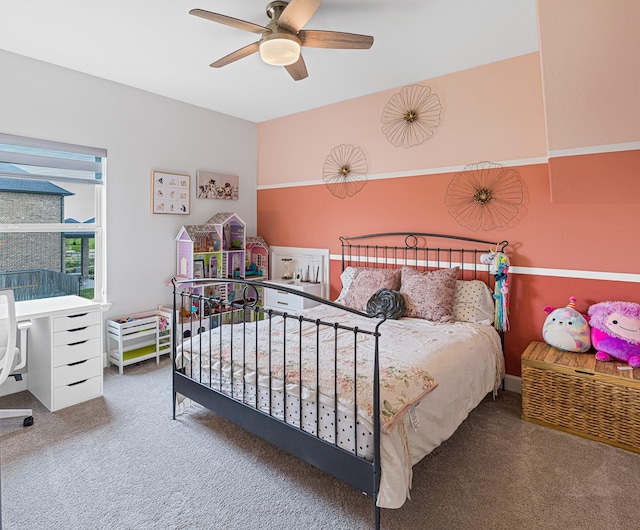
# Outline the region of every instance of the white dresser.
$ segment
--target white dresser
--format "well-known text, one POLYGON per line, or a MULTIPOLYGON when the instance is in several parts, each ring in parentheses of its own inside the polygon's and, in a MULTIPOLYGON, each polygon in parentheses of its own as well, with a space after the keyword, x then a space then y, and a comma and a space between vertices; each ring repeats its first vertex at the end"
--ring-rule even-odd
MULTIPOLYGON (((318 302, 295 295, 279 289, 264 288, 264 309, 271 309, 293 313, 297 313, 301 311, 318 305, 318 302)), ((285 281, 270 281, 263 282, 266 284, 281 286, 314 295, 318 297, 322 297, 324 289, 324 284, 320 283, 297 282, 289 284, 285 281)))
POLYGON ((18 320, 32 320, 32 325, 28 332, 27 367, 28 390, 52 412, 102 395, 103 391, 102 340, 102 314, 100 304, 74 295, 53 298, 19 302, 15 305, 18 320))

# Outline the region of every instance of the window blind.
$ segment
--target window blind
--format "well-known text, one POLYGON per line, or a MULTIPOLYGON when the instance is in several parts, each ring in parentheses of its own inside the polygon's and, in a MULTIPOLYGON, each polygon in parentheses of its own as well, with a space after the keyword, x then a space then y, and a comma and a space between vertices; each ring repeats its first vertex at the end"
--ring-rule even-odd
POLYGON ((104 165, 107 153, 105 149, 24 137, 0 133, 0 174, 7 176, 14 176, 20 178, 50 179, 78 181, 87 180, 94 184, 99 184, 103 183, 104 165))

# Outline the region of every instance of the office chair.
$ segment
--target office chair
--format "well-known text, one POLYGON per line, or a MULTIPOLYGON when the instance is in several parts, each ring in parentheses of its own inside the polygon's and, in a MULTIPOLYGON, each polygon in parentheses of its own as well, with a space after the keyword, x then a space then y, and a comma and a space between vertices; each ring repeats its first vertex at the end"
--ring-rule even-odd
MULTIPOLYGON (((15 303, 13 291, 4 289, 0 294, 0 386, 10 377, 14 377, 16 381, 22 380, 22 374, 15 372, 26 366, 26 332, 31 323, 27 322, 18 324, 16 320, 15 303), (21 334, 21 346, 25 351, 21 351, 16 345, 16 336, 19 327, 21 334)), ((23 427, 33 425, 32 409, 0 409, 0 419, 24 416, 23 427)))

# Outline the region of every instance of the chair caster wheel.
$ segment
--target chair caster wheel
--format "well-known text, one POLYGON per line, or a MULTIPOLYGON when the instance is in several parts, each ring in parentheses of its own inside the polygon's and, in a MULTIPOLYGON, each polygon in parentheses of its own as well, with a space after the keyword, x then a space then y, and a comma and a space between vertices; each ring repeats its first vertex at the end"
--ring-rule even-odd
POLYGON ((30 417, 26 417, 23 421, 23 427, 33 426, 34 420, 33 416, 28 416, 30 417))

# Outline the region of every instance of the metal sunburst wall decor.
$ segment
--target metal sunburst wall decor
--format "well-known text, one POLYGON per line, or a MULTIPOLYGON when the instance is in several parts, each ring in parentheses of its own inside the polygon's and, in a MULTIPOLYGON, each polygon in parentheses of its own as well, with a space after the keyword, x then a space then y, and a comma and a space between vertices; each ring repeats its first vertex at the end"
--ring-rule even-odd
POLYGON ((326 157, 323 169, 323 180, 331 193, 341 199, 351 197, 363 189, 367 181, 367 177, 368 167, 366 157, 362 149, 355 146, 342 144, 331 149, 330 154, 326 157))
POLYGON ((400 92, 393 95, 383 110, 381 120, 383 124, 382 129, 388 140, 395 146, 411 147, 422 143, 433 135, 433 129, 439 125, 442 108, 439 97, 431 92, 431 87, 419 85, 411 85, 402 88, 400 92))
POLYGON ((473 231, 481 230, 490 230, 507 225, 519 214, 519 207, 523 199, 523 189, 519 173, 511 168, 505 168, 500 164, 488 162, 483 162, 465 166, 465 171, 455 174, 447 189, 444 201, 452 217, 461 225, 473 231))

